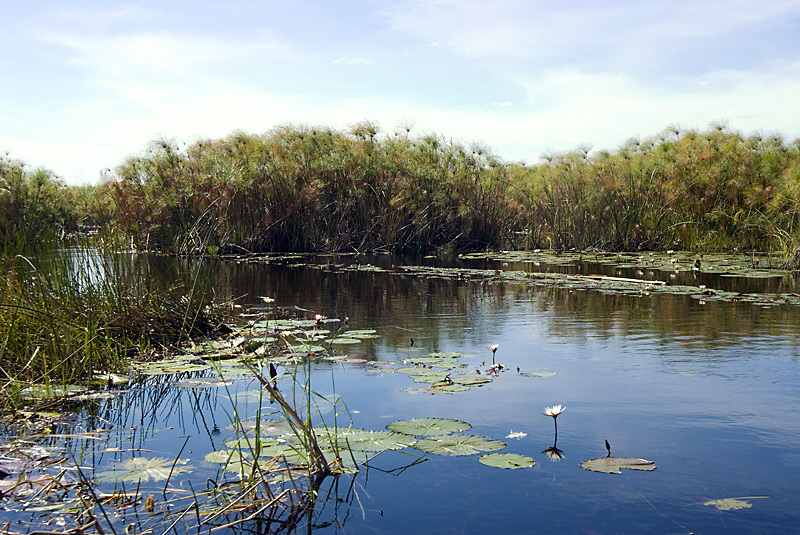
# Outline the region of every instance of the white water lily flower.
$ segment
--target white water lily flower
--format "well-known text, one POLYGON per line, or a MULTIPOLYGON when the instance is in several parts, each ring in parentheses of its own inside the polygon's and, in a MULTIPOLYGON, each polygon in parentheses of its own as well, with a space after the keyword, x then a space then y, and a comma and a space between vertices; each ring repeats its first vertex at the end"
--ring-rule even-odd
POLYGON ((508 438, 523 438, 523 437, 527 436, 527 433, 521 432, 515 432, 512 430, 510 430, 510 434, 505 437, 508 438))
POLYGON ((560 405, 555 405, 551 407, 547 407, 542 414, 546 416, 550 416, 555 418, 563 412, 567 407, 560 405))

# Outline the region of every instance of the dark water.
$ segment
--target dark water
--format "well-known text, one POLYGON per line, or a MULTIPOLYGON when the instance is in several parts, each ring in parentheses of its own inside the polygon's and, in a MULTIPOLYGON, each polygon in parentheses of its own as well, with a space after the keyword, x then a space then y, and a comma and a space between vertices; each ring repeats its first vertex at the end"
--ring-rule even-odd
MULTIPOLYGON (((417 417, 444 417, 470 422, 472 433, 506 441, 505 453, 519 453, 537 460, 533 469, 503 470, 481 465, 475 456, 452 457, 425 455, 427 461, 400 471, 416 457, 388 451, 370 463, 374 467, 324 484, 314 517, 302 529, 322 533, 587 533, 800 533, 800 338, 800 308, 699 301, 686 296, 631 297, 587 291, 423 278, 383 272, 345 272, 282 264, 253 264, 222 261, 206 264, 204 277, 214 279, 219 298, 228 297, 244 307, 264 305, 259 296, 273 297, 277 307, 300 307, 299 317, 349 318, 350 329, 375 329, 382 337, 344 348, 348 355, 372 361, 399 362, 408 357, 412 337, 419 354, 435 351, 459 351, 471 370, 492 357, 488 345, 499 343, 498 358, 507 367, 492 383, 453 395, 414 394, 407 374, 370 374, 367 364, 319 364, 314 366, 311 380, 315 391, 344 400, 351 416, 326 412, 323 419, 380 431, 389 422, 417 417), (626 470, 616 476, 581 469, 581 461, 606 455, 605 439, 611 444, 613 456, 648 458, 658 466, 652 473, 626 470), (540 413, 553 404, 567 405, 558 422, 558 444, 565 458, 552 463, 542 451, 553 445, 553 420, 540 413), (727 512, 703 503, 722 498, 742 498, 751 507, 727 512), (522 372, 556 372, 555 376, 535 378, 518 375, 522 372), (505 438, 511 431, 527 433, 523 438, 505 438)), ((191 459, 195 487, 217 472, 202 457, 223 444, 231 418, 231 398, 253 388, 251 382, 239 381, 229 391, 173 389, 164 378, 150 378, 134 386, 129 395, 102 403, 92 417, 84 413, 81 426, 115 429, 106 445, 150 452, 92 453, 82 462, 101 470, 109 462, 139 455, 174 457, 188 436, 181 458, 191 459)), ((259 403, 240 396, 241 417, 252 417, 259 403)), ((159 259, 155 269, 166 273, 173 260, 159 259)), ((391 266, 390 257, 370 261, 391 266)))

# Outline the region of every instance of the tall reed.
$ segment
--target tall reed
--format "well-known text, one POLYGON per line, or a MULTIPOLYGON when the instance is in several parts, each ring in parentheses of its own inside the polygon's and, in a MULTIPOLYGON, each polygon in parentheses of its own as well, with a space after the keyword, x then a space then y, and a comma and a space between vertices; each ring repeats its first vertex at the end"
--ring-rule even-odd
POLYGON ((4 275, 0 282, 0 380, 3 384, 4 403, 18 403, 20 390, 28 383, 43 383, 56 386, 71 384, 96 372, 124 368, 128 358, 183 341, 189 336, 210 332, 214 327, 207 312, 210 296, 197 288, 162 286, 144 270, 107 250, 79 248, 53 251, 49 257, 43 254, 30 258, 20 255, 0 258, 4 275))

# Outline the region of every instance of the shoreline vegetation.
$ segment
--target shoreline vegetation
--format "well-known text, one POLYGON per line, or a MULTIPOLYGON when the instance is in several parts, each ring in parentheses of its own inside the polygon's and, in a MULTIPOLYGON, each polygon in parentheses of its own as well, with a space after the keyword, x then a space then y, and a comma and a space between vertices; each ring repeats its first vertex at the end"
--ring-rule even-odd
POLYGON ((588 145, 566 153, 547 153, 538 165, 505 162, 483 145, 458 143, 435 134, 413 135, 408 128, 386 133, 366 120, 344 131, 323 127, 282 125, 262 135, 236 132, 222 139, 203 140, 187 145, 164 139, 153 142, 143 154, 127 158, 97 186, 67 187, 52 172, 0 155, 0 383, 4 384, 2 405, 19 404, 19 388, 6 385, 39 382, 63 384, 123 365, 128 359, 215 332, 221 308, 199 272, 187 274, 181 285, 166 287, 132 269, 108 265, 99 278, 86 263, 61 254, 49 265, 41 261, 47 250, 96 250, 102 266, 118 250, 190 255, 340 252, 477 252, 503 249, 573 251, 770 251, 788 258, 783 268, 800 269, 800 139, 789 143, 778 135, 742 134, 718 123, 701 132, 671 127, 647 139, 631 139, 615 151, 592 151, 588 145))
POLYGON ((0 157, 0 237, 6 255, 27 245, 84 231, 97 231, 105 242, 129 249, 177 254, 292 252, 428 252, 443 249, 455 252, 515 249, 634 251, 662 250, 791 252, 800 245, 800 139, 789 143, 779 135, 757 133, 746 136, 719 123, 702 132, 671 127, 647 139, 632 138, 613 152, 582 146, 570 152, 544 154, 538 164, 506 162, 482 145, 458 143, 436 134, 413 135, 408 128, 383 133, 376 124, 364 121, 343 132, 325 127, 282 125, 260 136, 238 131, 224 138, 187 144, 165 139, 156 140, 140 155, 128 157, 97 186, 66 187, 51 171, 31 168, 6 156, 0 157))

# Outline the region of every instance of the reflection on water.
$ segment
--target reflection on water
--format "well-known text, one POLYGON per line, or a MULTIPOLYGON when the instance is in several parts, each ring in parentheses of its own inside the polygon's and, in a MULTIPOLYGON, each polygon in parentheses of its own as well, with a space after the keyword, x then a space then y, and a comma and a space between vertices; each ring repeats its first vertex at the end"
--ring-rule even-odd
MULTIPOLYGON (((362 364, 321 364, 313 371, 313 387, 322 395, 339 396, 347 405, 355 427, 379 430, 391 421, 419 417, 447 417, 469 422, 474 433, 507 442, 505 452, 527 455, 537 460, 533 469, 501 470, 479 464, 474 457, 426 456, 431 460, 406 469, 416 458, 405 452, 385 452, 358 474, 329 480, 321 491, 311 530, 328 533, 399 533, 438 531, 468 533, 757 533, 798 531, 800 520, 795 504, 800 491, 800 344, 797 331, 800 309, 714 302, 704 304, 687 296, 664 295, 636 297, 591 291, 416 277, 391 272, 339 271, 333 266, 359 259, 327 258, 328 267, 210 261, 199 264, 204 279, 212 281, 218 297, 246 307, 266 307, 260 296, 275 298, 274 306, 293 310, 300 317, 348 318, 349 329, 376 329, 380 336, 346 348, 346 354, 368 361, 362 364), (496 357, 506 367, 491 383, 454 395, 412 394, 408 376, 398 373, 369 373, 369 362, 402 362, 413 349, 417 355, 437 351, 459 351, 469 370, 492 358, 491 344, 499 344, 496 357), (655 460, 657 470, 607 475, 583 470, 580 461, 607 455, 606 441, 614 446, 614 456, 655 460), (703 504, 709 500, 766 495, 745 509, 724 512, 703 504), (542 411, 556 403, 570 407, 558 419, 558 436, 542 411), (516 373, 555 371, 555 376, 533 377, 516 373), (508 440, 509 429, 526 435, 508 440)), ((172 388, 175 379, 149 378, 130 386, 130 393, 86 409, 77 424, 87 429, 108 429, 107 443, 124 452, 99 452, 87 441, 70 445, 73 451, 92 451, 90 463, 97 466, 147 450, 170 458, 188 437, 183 456, 212 480, 217 470, 202 459, 227 439, 234 400, 244 419, 256 417, 259 403, 246 393, 255 386, 248 380, 237 381, 228 390, 172 388)), ((170 270, 197 268, 193 261, 148 257, 148 269, 168 278, 170 270)), ((368 262, 391 267, 394 259, 381 256, 368 262)))

